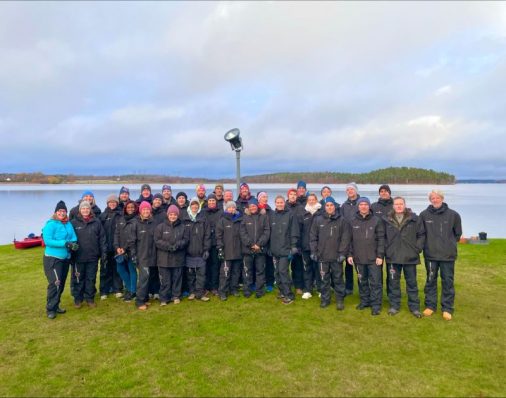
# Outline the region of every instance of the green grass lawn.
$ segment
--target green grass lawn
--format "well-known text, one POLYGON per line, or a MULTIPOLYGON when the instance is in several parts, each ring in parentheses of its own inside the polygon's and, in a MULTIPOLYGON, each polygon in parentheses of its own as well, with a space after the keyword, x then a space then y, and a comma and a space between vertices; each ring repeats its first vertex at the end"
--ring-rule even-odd
MULTIPOLYGON (((0 246, 0 396, 505 396, 506 308, 506 240, 493 240, 489 246, 462 245, 456 267, 456 311, 452 322, 443 321, 439 311, 432 318, 416 319, 407 310, 404 294, 401 313, 394 317, 386 315, 387 300, 380 316, 372 317, 369 311, 357 311, 358 296, 346 297, 346 311, 338 313, 333 305, 322 311, 316 298, 304 302, 299 297, 293 305, 283 306, 271 292, 262 299, 231 298, 223 303, 213 298, 209 303, 184 301, 178 306, 159 307, 156 302, 147 312, 139 312, 134 306, 111 297, 105 301, 99 301, 96 309, 74 309, 67 284, 62 305, 69 311, 52 321, 46 318, 45 309, 46 280, 42 271, 42 248, 19 251, 7 246, 0 246)), ((424 266, 419 266, 420 296, 423 304, 424 266)))

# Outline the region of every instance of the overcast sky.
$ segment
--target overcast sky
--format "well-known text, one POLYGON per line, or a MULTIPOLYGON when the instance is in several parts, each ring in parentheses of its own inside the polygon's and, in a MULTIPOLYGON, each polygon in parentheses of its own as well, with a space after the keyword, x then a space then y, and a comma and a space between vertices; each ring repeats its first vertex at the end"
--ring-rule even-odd
POLYGON ((506 3, 498 2, 369 2, 179 2, 0 2, 0 172, 42 171, 48 173, 102 174, 135 172, 208 177, 234 177, 236 157, 222 137, 229 128, 240 127, 244 145, 241 157, 243 175, 283 171, 334 171, 359 172, 392 166, 415 166, 451 172, 458 177, 506 177, 506 3))

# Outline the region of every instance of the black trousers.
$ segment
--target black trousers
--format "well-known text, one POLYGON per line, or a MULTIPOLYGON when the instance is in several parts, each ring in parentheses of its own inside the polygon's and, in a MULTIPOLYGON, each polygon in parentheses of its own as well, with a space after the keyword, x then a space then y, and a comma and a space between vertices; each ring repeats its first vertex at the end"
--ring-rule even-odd
POLYGON ((63 293, 68 273, 69 265, 69 260, 56 258, 57 257, 43 256, 43 264, 44 272, 48 282, 47 292, 46 309, 47 312, 56 312, 60 302, 62 293, 63 293))
POLYGON ((291 288, 292 282, 290 275, 289 268, 289 262, 288 257, 279 257, 273 256, 273 260, 276 282, 277 280, 279 291, 285 298, 294 299, 294 295, 291 288))
POLYGON ((71 292, 75 303, 81 303, 84 299, 88 302, 94 302, 95 296, 97 291, 96 286, 96 279, 98 268, 98 259, 97 261, 85 262, 76 262, 73 266, 71 277, 71 292))
POLYGON ((159 267, 160 287, 160 302, 168 302, 175 299, 179 299, 181 297, 182 281, 183 267, 159 267))
POLYGON ((437 308, 437 284, 438 274, 440 271, 441 279, 441 308, 443 312, 453 313, 454 309, 455 290, 454 287, 454 271, 455 261, 448 262, 429 260, 425 260, 425 264, 427 275, 424 291, 425 297, 425 307, 429 308, 436 312, 437 308))
POLYGON ((318 263, 311 260, 309 251, 304 251, 302 254, 303 269, 304 275, 304 292, 312 293, 315 286, 317 291, 321 291, 321 279, 319 273, 318 267, 318 263))
POLYGON ((239 288, 239 279, 241 275, 242 267, 242 260, 224 260, 221 265, 220 269, 219 292, 220 296, 225 296, 230 293, 236 293, 239 288))
POLYGON ((187 267, 186 270, 189 289, 190 294, 195 294, 196 298, 200 299, 204 295, 205 291, 206 271, 206 266, 200 267, 187 267))
POLYGON ((406 283, 406 290, 408 297, 408 307, 411 312, 420 310, 420 301, 418 295, 416 264, 387 264, 389 274, 391 278, 390 283, 391 292, 389 295, 390 308, 391 307, 399 311, 401 302, 401 292, 400 285, 401 273, 403 270, 406 283))
POLYGON ((100 272, 99 285, 100 295, 106 295, 110 293, 117 293, 123 291, 123 283, 122 279, 117 271, 116 262, 114 258, 114 252, 107 252, 107 264, 103 264, 101 260, 100 265, 100 272))
POLYGON ((331 277, 333 282, 336 301, 343 301, 345 296, 345 286, 343 278, 343 264, 339 262, 335 261, 329 262, 319 262, 319 272, 321 280, 321 304, 329 304, 331 300, 331 277))
POLYGON ((218 290, 219 286, 220 262, 218 258, 216 246, 212 246, 209 252, 209 257, 206 264, 206 290, 218 290))
POLYGON ((149 276, 148 293, 153 295, 154 294, 159 294, 160 289, 160 285, 159 268, 155 266, 153 267, 149 267, 149 276))
POLYGON ((243 288, 243 292, 246 296, 251 294, 251 286, 255 281, 256 287, 256 294, 260 296, 264 295, 265 291, 265 254, 257 254, 253 255, 247 254, 243 258, 243 277, 244 281, 243 288))
POLYGON ((355 264, 359 289, 360 303, 365 306, 370 306, 374 310, 380 310, 382 305, 382 266, 379 266, 374 263, 372 264, 355 264))
POLYGON ((354 274, 353 265, 349 264, 346 259, 345 264, 345 287, 346 291, 350 291, 352 294, 354 287, 354 274))
POLYGON ((138 279, 137 277, 136 300, 136 306, 139 307, 145 304, 149 299, 148 293, 149 291, 149 283, 150 267, 138 266, 137 267, 138 279))
POLYGON ((294 255, 291 261, 291 265, 292 277, 293 284, 296 289, 303 289, 304 287, 304 275, 303 262, 302 255, 298 254, 297 254, 295 255, 294 255))
POLYGON ((271 287, 274 286, 275 280, 274 269, 273 260, 272 256, 266 255, 265 272, 266 285, 271 287))

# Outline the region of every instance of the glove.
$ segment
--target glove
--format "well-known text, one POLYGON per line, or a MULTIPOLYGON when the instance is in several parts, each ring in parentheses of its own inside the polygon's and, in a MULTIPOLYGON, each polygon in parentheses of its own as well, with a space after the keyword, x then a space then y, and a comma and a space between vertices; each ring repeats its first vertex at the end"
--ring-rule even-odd
POLYGON ((65 247, 70 251, 74 252, 78 251, 79 247, 78 243, 68 241, 70 242, 66 242, 65 247))
POLYGON ((310 255, 310 259, 315 262, 318 262, 318 255, 315 253, 311 253, 310 255))
POLYGON ((220 261, 224 261, 225 259, 224 252, 222 248, 219 248, 218 251, 218 258, 220 261))
POLYGON ((344 262, 346 259, 344 255, 341 255, 339 256, 337 261, 340 263, 344 262))
POLYGON ((209 257, 209 251, 205 251, 202 256, 202 258, 205 262, 209 257))

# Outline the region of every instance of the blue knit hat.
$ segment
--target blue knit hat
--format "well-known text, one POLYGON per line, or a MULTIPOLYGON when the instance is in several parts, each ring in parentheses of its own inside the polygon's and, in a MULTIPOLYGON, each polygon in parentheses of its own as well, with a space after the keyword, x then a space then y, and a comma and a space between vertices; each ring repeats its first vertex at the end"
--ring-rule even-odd
POLYGON ((357 206, 361 203, 365 202, 366 203, 370 206, 371 205, 370 200, 366 197, 360 197, 357 201, 357 206))
POLYGON ((256 198, 252 197, 248 202, 249 207, 251 205, 259 206, 258 205, 258 200, 256 198))
POLYGON ((129 188, 128 188, 124 186, 122 186, 120 190, 119 194, 126 193, 130 194, 129 188))
POLYGON ((324 198, 324 202, 325 204, 328 203, 333 203, 335 207, 337 205, 335 199, 331 196, 324 198))
POLYGON ((172 191, 171 186, 169 185, 163 185, 162 188, 162 193, 164 190, 168 190, 172 191))
POLYGON ((298 180, 297 187, 297 188, 304 187, 302 188, 306 189, 306 182, 305 182, 301 180, 299 182, 298 180))
POLYGON ((94 196, 93 192, 88 190, 89 191, 84 191, 81 198, 82 200, 85 196, 89 196, 87 195, 94 197, 94 196))

